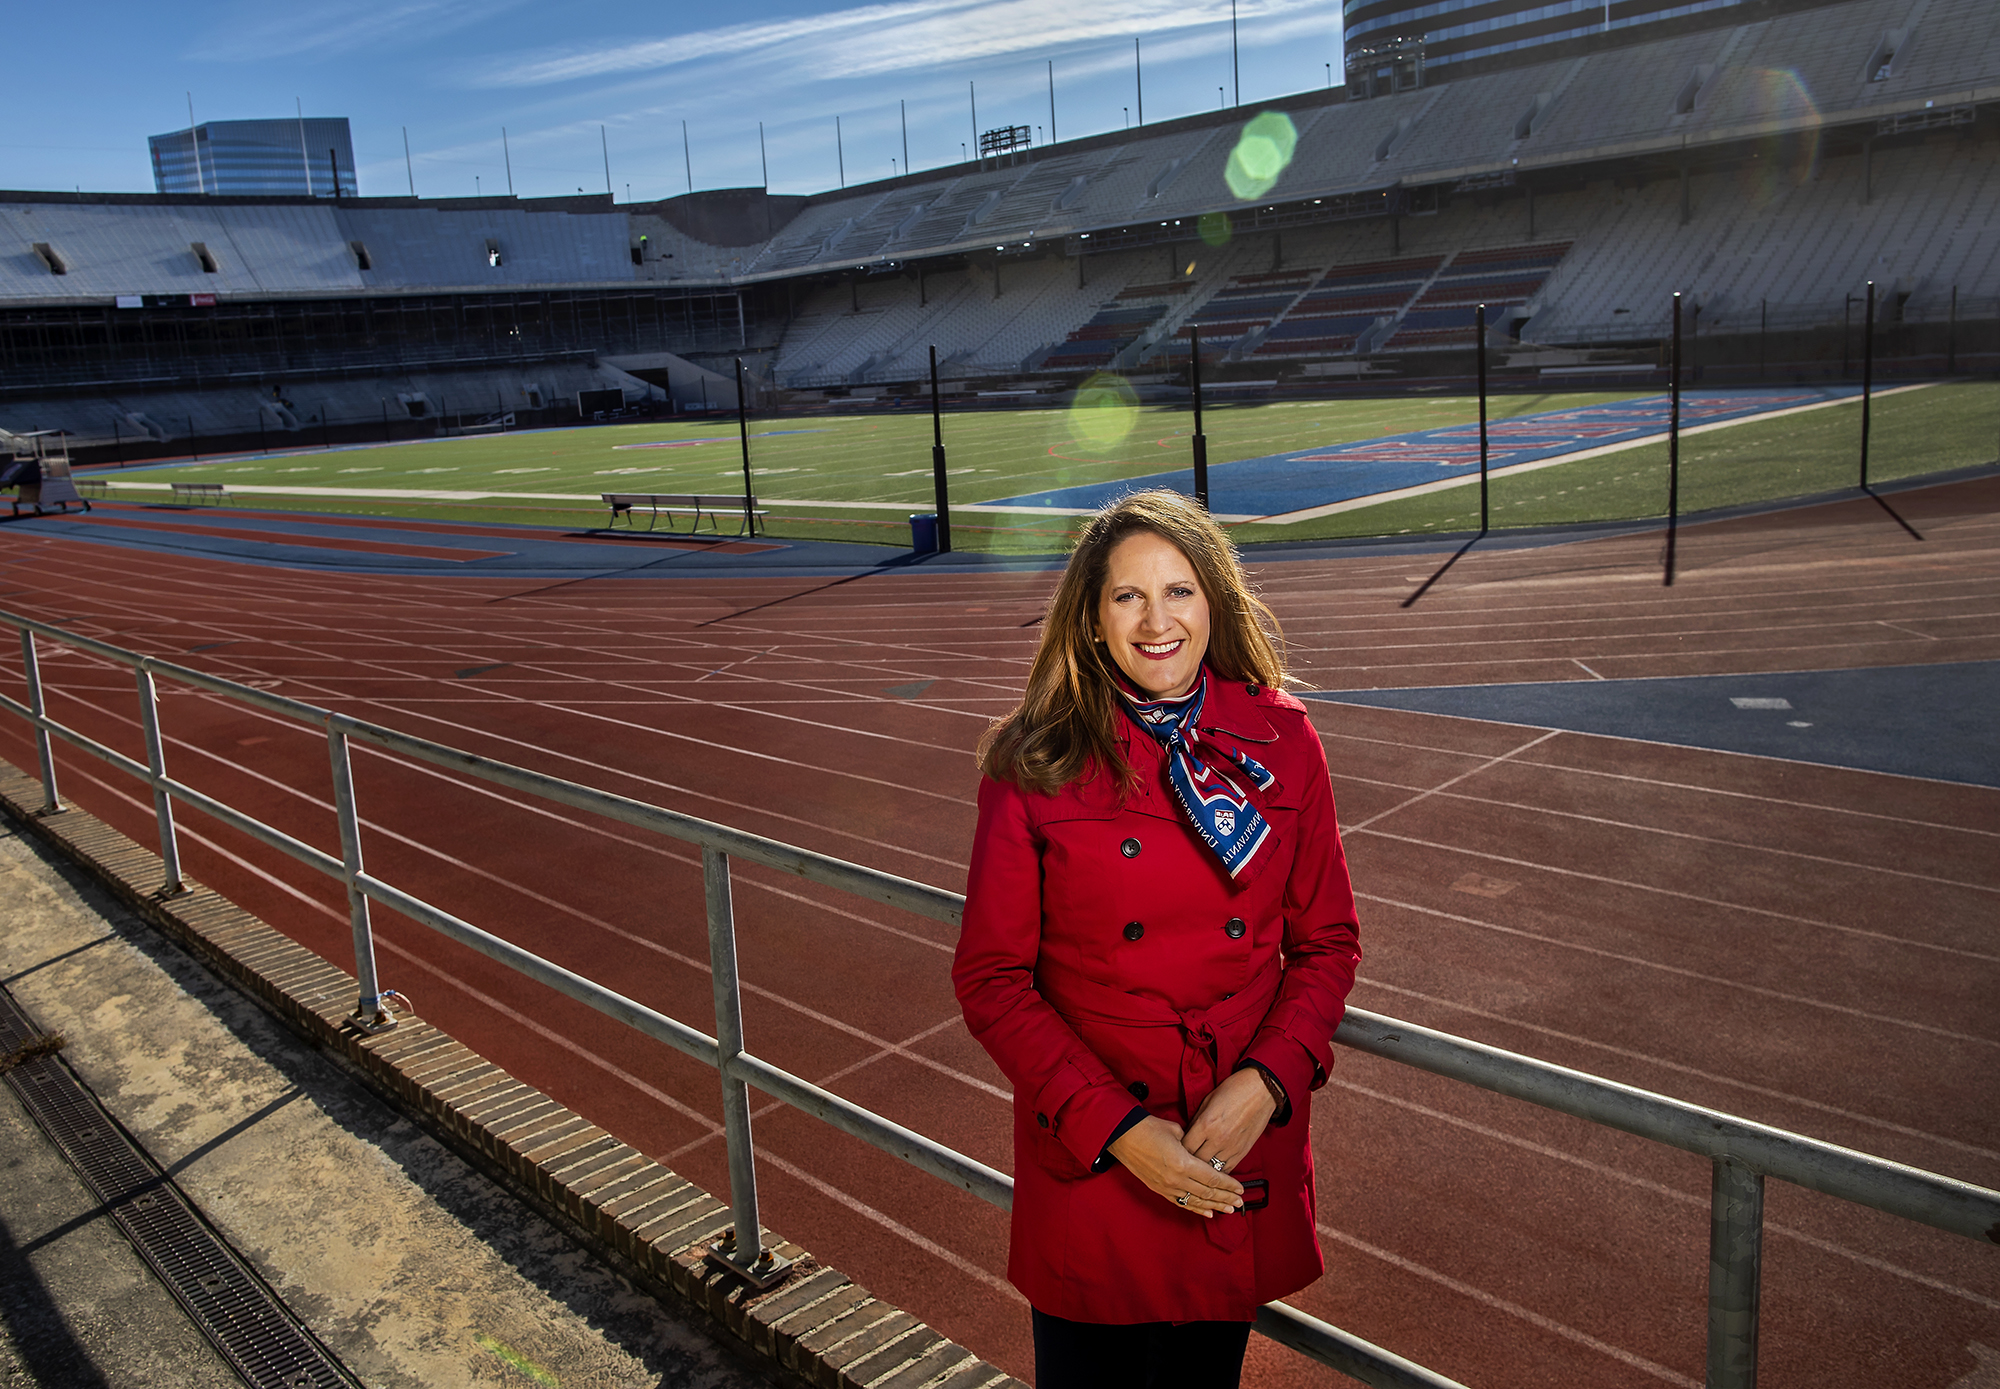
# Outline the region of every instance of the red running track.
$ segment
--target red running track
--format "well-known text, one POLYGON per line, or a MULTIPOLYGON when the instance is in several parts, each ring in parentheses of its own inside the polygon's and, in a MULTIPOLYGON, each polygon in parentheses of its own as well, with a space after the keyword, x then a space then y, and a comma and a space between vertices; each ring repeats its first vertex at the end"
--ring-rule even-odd
MULTIPOLYGON (((1365 914, 1357 1004, 1981 1183, 1999 1185, 2000 790, 1420 714, 1317 704, 1365 914)), ((974 811, 971 746, 1018 692, 1049 574, 916 574, 841 582, 701 576, 656 582, 344 577, 124 551, 34 536, 9 539, 0 605, 431 737, 959 890, 974 811)), ((1328 1273, 1297 1305, 1475 1386, 1694 1386, 1702 1380, 1708 1167, 1694 1157, 1349 1053, 1314 1123, 1328 1273)), ((2000 483, 1985 481, 1896 497, 1920 544, 1867 502, 1683 529, 1679 583, 1659 586, 1656 535, 1466 556, 1413 608, 1400 605, 1442 557, 1370 554, 1257 565, 1305 679, 1326 688, 1832 668, 2000 657, 2000 483)), ((356 766, 371 870, 702 1028, 713 1025, 695 853, 364 752, 356 766)), ((761 1055, 999 1166, 1008 1167, 1005 1081, 964 1033, 949 988, 950 931, 754 868, 739 870, 737 900, 750 1046, 761 1055)), ((1762 1384, 1768 1386, 1949 1386, 2000 1347, 2000 1251, 1773 1183, 1769 1199, 1762 1384)), ((757 1128, 766 1222, 1012 1372, 1029 1370, 1025 1309, 1003 1281, 1005 1226, 1000 1214, 784 1109, 763 1110, 757 1128)), ((470 1045, 713 1190, 727 1188, 714 1075, 383 912, 383 977, 470 1045)), ((323 846, 333 842, 323 741, 291 725, 186 692, 163 700, 174 773, 323 846)), ((350 963, 343 901, 309 871, 185 814, 189 871, 338 963, 350 963)), ((137 752, 130 674, 69 654, 46 660, 54 714, 137 752)), ((94 761, 63 755, 65 792, 145 843, 151 805, 94 761)), ((1248 1384, 1324 1385, 1327 1373, 1259 1340, 1248 1384)), ((30 744, 5 720, 0 755, 32 767, 30 744)))

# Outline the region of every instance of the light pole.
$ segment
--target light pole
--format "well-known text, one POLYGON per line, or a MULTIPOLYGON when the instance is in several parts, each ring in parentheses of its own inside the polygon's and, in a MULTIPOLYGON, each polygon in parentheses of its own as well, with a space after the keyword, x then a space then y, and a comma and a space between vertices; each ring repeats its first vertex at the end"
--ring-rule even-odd
POLYGON ((1240 106, 1240 71, 1238 55, 1237 30, 1237 0, 1231 0, 1232 67, 1232 80, 1235 85, 1235 105, 1240 106))

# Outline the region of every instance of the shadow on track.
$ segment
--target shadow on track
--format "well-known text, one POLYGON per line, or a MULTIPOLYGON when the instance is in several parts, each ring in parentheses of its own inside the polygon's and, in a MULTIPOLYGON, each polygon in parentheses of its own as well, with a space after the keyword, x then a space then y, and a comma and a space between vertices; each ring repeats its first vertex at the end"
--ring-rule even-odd
POLYGON ((1399 605, 1404 608, 1411 607, 1444 576, 1449 569, 1475 545, 1483 537, 1483 533, 1474 536, 1455 552, 1420 586, 1399 605))

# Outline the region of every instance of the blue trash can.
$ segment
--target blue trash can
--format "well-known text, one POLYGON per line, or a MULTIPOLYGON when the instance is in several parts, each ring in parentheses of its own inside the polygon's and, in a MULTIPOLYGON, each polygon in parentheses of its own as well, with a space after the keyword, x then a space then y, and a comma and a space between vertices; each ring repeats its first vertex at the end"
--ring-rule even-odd
POLYGON ((915 554, 937 553, 938 547, 938 518, 936 513, 917 513, 909 516, 912 533, 912 549, 915 554))

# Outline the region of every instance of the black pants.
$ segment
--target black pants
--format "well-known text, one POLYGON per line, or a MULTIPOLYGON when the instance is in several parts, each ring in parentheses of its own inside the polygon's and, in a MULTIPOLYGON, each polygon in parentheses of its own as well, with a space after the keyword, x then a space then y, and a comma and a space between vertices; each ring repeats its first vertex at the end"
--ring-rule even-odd
POLYGON ((1076 1322, 1032 1311, 1037 1389, 1238 1389, 1251 1324, 1245 1322, 1202 1321, 1176 1324, 1167 1322, 1113 1325, 1076 1322))

